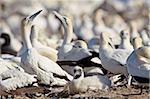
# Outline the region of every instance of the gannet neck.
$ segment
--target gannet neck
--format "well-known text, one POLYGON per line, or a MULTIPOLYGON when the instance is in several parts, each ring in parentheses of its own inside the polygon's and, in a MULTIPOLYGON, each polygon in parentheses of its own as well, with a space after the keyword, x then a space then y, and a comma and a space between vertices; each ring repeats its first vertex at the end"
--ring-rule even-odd
POLYGON ((123 45, 129 45, 129 40, 125 39, 121 39, 121 45, 125 46, 123 45))
POLYGON ((99 42, 100 46, 99 49, 101 50, 102 49, 113 50, 113 45, 109 38, 109 34, 107 33, 101 33, 100 36, 100 44, 99 42))
POLYGON ((142 47, 142 39, 139 37, 135 37, 133 41, 133 45, 134 49, 138 49, 138 48, 142 47))
POLYGON ((128 37, 126 38, 121 39, 121 45, 130 45, 130 38, 128 37))
POLYGON ((62 45, 64 45, 70 43, 71 43, 72 38, 73 34, 73 29, 71 19, 67 18, 66 23, 67 26, 63 25, 64 29, 64 40, 62 45))
POLYGON ((64 29, 64 38, 63 42, 62 47, 68 43, 70 43, 72 39, 73 34, 73 30, 71 17, 67 16, 63 16, 55 11, 53 13, 60 22, 62 25, 64 29))
POLYGON ((23 35, 22 33, 23 42, 24 46, 28 49, 31 49, 32 47, 32 45, 30 39, 31 28, 30 24, 29 24, 25 22, 26 18, 24 20, 23 18, 22 24, 21 28, 22 26, 22 31, 23 35))
POLYGON ((23 38, 22 36, 24 43, 23 41, 24 44, 27 49, 31 49, 32 47, 30 36, 31 34, 31 29, 32 23, 36 16, 37 17, 42 11, 43 10, 39 10, 39 11, 23 19, 21 23, 22 32, 23 34, 22 33, 23 38))
POLYGON ((31 35, 30 36, 32 44, 35 40, 36 42, 38 38, 38 33, 39 31, 37 27, 38 26, 33 25, 31 28, 31 35))

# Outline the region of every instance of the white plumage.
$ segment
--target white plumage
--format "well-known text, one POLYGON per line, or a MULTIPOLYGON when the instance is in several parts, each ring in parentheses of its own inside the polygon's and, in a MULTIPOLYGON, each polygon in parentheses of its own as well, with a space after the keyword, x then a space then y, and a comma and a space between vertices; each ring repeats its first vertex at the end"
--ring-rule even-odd
POLYGON ((132 52, 133 51, 133 47, 131 43, 130 42, 130 38, 129 31, 127 30, 123 30, 123 32, 122 30, 120 34, 121 40, 121 44, 119 45, 119 49, 124 49, 128 50, 132 52))
POLYGON ((11 60, 7 60, 0 58, 0 65, 1 69, 0 70, 0 74, 8 70, 17 70, 24 71, 20 66, 11 60))
POLYGON ((5 91, 16 90, 18 88, 24 87, 32 84, 38 80, 35 78, 34 79, 35 75, 30 75, 24 72, 17 70, 8 70, 0 74, 0 85, 1 89, 0 90, 5 91))
POLYGON ((127 74, 126 61, 130 53, 130 51, 122 49, 116 49, 112 48, 111 43, 111 41, 109 39, 109 34, 107 33, 101 33, 100 38, 100 49, 99 56, 101 60, 102 66, 107 70, 111 72, 116 74, 120 73, 123 74, 127 76, 128 72, 127 74))
POLYGON ((49 58, 49 59, 54 61, 55 62, 56 62, 58 57, 57 56, 58 51, 52 48, 42 44, 38 39, 38 33, 39 35, 38 31, 39 33, 38 28, 38 26, 37 28, 34 24, 31 28, 31 33, 32 31, 30 38, 31 36, 31 42, 34 48, 36 48, 39 53, 44 56, 49 58))
POLYGON ((85 46, 87 46, 85 43, 83 44, 84 41, 76 42, 76 43, 73 47, 73 43, 72 45, 71 43, 73 32, 72 23, 70 18, 68 17, 63 16, 56 12, 54 12, 54 13, 63 26, 64 28, 65 33, 64 34, 64 40, 62 45, 60 49, 59 48, 58 56, 59 60, 65 60, 78 61, 84 58, 92 55, 89 51, 85 49, 86 48, 88 48, 85 46), (81 48, 80 47, 81 44, 85 48, 81 48))
POLYGON ((70 21, 72 21, 70 17, 67 17, 63 16, 56 12, 53 12, 54 14, 61 23, 64 29, 64 38, 63 42, 61 46, 58 50, 58 58, 59 60, 64 59, 66 53, 68 53, 72 48, 71 40, 72 40, 73 35, 73 31, 72 22, 70 21))
POLYGON ((96 90, 105 90, 109 89, 110 85, 111 87, 111 82, 108 78, 107 76, 97 75, 92 76, 84 77, 84 73, 82 68, 78 66, 77 65, 74 69, 74 78, 69 84, 69 92, 72 94, 85 92, 89 90, 95 91, 96 90))
POLYGON ((127 68, 130 75, 133 76, 141 77, 145 78, 150 79, 149 72, 150 74, 150 52, 149 54, 150 50, 150 47, 148 46, 143 46, 143 47, 141 46, 142 42, 142 41, 138 36, 136 39, 135 37, 134 43, 135 49, 128 58, 127 61, 127 68))
POLYGON ((70 80, 72 80, 72 76, 71 76, 66 72, 57 64, 51 60, 46 57, 43 56, 39 54, 37 50, 34 48, 32 46, 30 39, 31 27, 31 23, 34 18, 35 17, 42 11, 38 11, 38 12, 22 20, 23 29, 24 33, 24 38, 25 42, 24 43, 26 47, 26 53, 25 51, 21 57, 21 61, 23 65, 22 66, 26 72, 30 73, 31 74, 36 74, 37 76, 37 78, 41 83, 46 84, 51 84, 52 82, 52 85, 62 85, 62 84, 59 80, 59 82, 54 78, 53 74, 55 74, 59 76, 64 76, 68 78, 70 80))

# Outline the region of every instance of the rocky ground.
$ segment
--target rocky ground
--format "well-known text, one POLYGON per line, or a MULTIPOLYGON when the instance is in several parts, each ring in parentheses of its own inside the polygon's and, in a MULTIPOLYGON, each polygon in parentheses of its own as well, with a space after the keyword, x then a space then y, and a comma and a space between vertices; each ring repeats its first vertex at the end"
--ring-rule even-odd
POLYGON ((47 92, 45 91, 43 91, 42 86, 40 89, 34 88, 29 89, 29 87, 27 92, 27 90, 25 91, 21 91, 26 93, 27 94, 22 93, 22 94, 18 92, 22 90, 20 90, 17 92, 14 93, 19 95, 10 96, 8 97, 9 96, 4 97, 3 95, 3 97, 1 96, 2 99, 9 99, 7 98, 12 99, 10 98, 19 99, 41 99, 58 98, 73 98, 77 99, 84 98, 82 99, 86 98, 93 99, 93 98, 102 99, 150 99, 150 89, 148 88, 143 88, 142 92, 141 90, 142 89, 136 86, 131 86, 130 88, 124 87, 126 86, 122 86, 120 87, 116 87, 112 88, 106 92, 107 91, 97 91, 93 92, 89 91, 85 93, 83 93, 72 95, 67 94, 67 92, 65 93, 60 92, 62 91, 64 87, 57 87, 47 90, 47 92), (37 92, 34 92, 35 91, 37 92))

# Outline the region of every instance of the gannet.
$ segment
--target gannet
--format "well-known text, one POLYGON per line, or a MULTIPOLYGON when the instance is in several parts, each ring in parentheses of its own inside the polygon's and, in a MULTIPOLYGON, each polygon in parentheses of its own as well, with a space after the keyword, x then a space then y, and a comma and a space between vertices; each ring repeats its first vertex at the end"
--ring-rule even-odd
POLYGON ((72 80, 73 77, 66 72, 57 64, 48 58, 43 56, 39 54, 37 50, 33 47, 30 39, 31 28, 32 26, 32 22, 34 19, 42 10, 41 10, 37 12, 32 15, 27 17, 22 20, 22 25, 24 37, 23 36, 24 42, 25 47, 26 45, 26 51, 21 55, 21 59, 22 67, 26 72, 30 74, 34 74, 37 75, 37 79, 41 82, 40 83, 48 85, 63 85, 67 82, 64 83, 64 80, 57 80, 54 76, 54 75, 66 77, 68 80, 72 80))
MULTIPOLYGON (((142 46, 142 41, 140 37, 136 37, 134 40, 134 48, 135 48, 133 52, 130 55, 127 60, 127 69, 129 73, 131 76, 132 77, 137 81, 141 83, 149 83, 150 77, 150 52, 149 54, 150 50, 150 47, 148 46, 142 46)), ((131 81, 127 83, 130 85, 131 83, 131 81)))
POLYGON ((101 33, 100 38, 100 43, 99 56, 101 60, 102 66, 107 70, 113 73, 117 74, 119 73, 123 74, 127 76, 128 74, 126 65, 126 61, 131 52, 127 50, 121 49, 114 49, 109 38, 109 34, 107 33, 101 33))

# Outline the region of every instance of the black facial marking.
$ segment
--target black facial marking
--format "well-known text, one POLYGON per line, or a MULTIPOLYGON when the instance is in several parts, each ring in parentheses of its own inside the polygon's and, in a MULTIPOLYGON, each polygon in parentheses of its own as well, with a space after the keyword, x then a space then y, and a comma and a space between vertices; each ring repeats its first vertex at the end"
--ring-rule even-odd
POLYGON ((78 79, 82 74, 82 73, 81 69, 74 69, 74 76, 75 74, 74 79, 78 79))
POLYGON ((78 79, 81 75, 78 74, 74 76, 74 79, 78 79))

